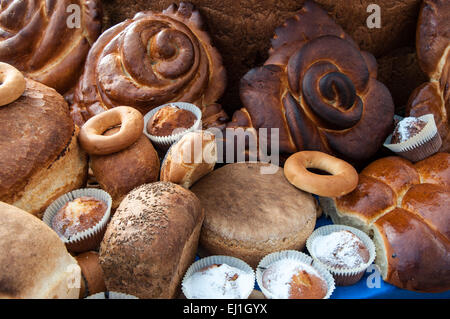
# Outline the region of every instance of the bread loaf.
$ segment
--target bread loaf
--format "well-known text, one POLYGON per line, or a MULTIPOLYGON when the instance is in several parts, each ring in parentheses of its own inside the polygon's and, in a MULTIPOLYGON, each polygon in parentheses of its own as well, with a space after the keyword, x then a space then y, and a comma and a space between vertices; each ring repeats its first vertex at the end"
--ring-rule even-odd
POLYGON ((46 207, 63 194, 83 186, 87 180, 88 164, 87 155, 78 145, 77 137, 79 129, 74 125, 70 115, 68 106, 63 97, 53 89, 27 78, 25 92, 14 102, 0 108, 0 200, 21 208, 30 213, 41 217, 46 207))
POLYGON ((204 216, 199 199, 191 192, 178 185, 168 182, 158 182, 140 186, 129 193, 122 202, 111 220, 100 248, 100 263, 103 270, 107 290, 130 294, 142 298, 176 298, 180 292, 180 284, 186 270, 194 260, 199 236, 204 216))
POLYGON ((369 165, 361 172, 359 184, 355 191, 345 196, 334 199, 321 198, 325 213, 329 214, 335 223, 354 226, 363 230, 373 238, 377 252, 376 263, 379 267, 384 280, 400 288, 423 292, 441 292, 450 289, 450 190, 450 153, 438 153, 414 165, 408 161, 399 157, 389 157, 378 160, 369 165))
POLYGON ((393 128, 394 107, 391 95, 385 86, 377 80, 377 68, 375 59, 371 54, 360 50, 355 42, 317 5, 307 0, 302 10, 275 31, 269 57, 264 66, 250 70, 241 80, 240 95, 246 111, 238 111, 242 116, 234 115, 236 122, 232 126, 249 126, 249 119, 254 129, 267 128, 279 128, 280 151, 287 154, 302 150, 314 150, 329 153, 354 164, 361 164, 375 154, 393 128), (239 122, 239 117, 243 117, 243 123, 239 122))
POLYGON ((76 261, 67 251, 65 246, 56 233, 43 222, 30 214, 16 207, 0 202, 0 291, 0 298, 27 299, 44 299, 67 298, 78 299, 79 295, 81 278, 81 271, 76 261))
POLYGON ((64 93, 74 86, 79 76, 90 47, 98 37, 101 31, 102 12, 100 0, 32 0, 28 1, 2 1, 0 8, 0 27, 2 31, 0 38, 0 61, 13 65, 23 72, 30 78, 54 88, 60 93, 64 93))
POLYGON ((441 152, 450 152, 450 124, 449 120, 450 108, 450 29, 449 25, 450 15, 450 2, 445 0, 425 0, 422 5, 417 30, 416 48, 420 67, 429 78, 430 80, 417 88, 412 94, 408 102, 407 109, 407 116, 411 116, 418 117, 427 114, 433 114, 439 132, 442 140, 441 152))
POLYGON ((211 44, 209 36, 203 29, 203 22, 199 13, 191 4, 181 3, 179 7, 172 5, 160 13, 147 11, 136 14, 133 19, 126 20, 105 31, 94 45, 88 56, 84 72, 79 81, 74 94, 74 103, 72 107, 72 115, 76 123, 82 123, 92 116, 110 108, 122 105, 134 107, 144 114, 156 107, 174 101, 190 102, 203 109, 208 105, 214 103, 223 93, 226 83, 226 77, 220 54, 211 44))

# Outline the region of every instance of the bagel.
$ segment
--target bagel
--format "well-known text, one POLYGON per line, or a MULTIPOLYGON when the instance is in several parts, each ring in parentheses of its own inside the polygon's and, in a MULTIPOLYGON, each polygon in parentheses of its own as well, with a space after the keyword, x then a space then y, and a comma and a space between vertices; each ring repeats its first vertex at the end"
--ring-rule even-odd
POLYGON ((0 62, 0 106, 8 105, 16 100, 24 93, 26 86, 26 82, 24 77, 21 72, 14 67, 6 63, 0 62))
POLYGON ((144 123, 143 115, 137 110, 131 107, 120 106, 101 113, 88 120, 82 127, 80 131, 79 140, 82 147, 91 155, 107 155, 115 153, 127 148, 137 141, 143 133, 144 123), (107 136, 102 134, 107 130, 120 125, 120 130, 115 134, 107 136))
POLYGON ((314 151, 303 151, 294 154, 287 159, 284 168, 284 174, 289 182, 298 188, 304 191, 321 196, 328 197, 337 197, 345 195, 353 191, 356 187, 358 183, 358 174, 354 167, 342 160, 322 152, 314 151), (307 170, 311 168, 322 170, 332 175, 322 175, 313 173, 307 170))

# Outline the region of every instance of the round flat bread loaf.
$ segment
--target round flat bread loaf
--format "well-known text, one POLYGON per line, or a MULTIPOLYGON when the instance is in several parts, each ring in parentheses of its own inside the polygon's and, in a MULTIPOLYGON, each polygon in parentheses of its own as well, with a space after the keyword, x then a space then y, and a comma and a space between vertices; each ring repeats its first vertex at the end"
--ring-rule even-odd
POLYGON ((211 173, 195 184, 191 190, 195 193, 200 200, 206 214, 201 234, 200 245, 210 254, 228 255, 240 258, 255 267, 264 256, 272 252, 287 249, 302 249, 308 236, 312 233, 319 210, 317 203, 312 195, 297 189, 286 180, 281 169, 271 164, 255 163, 237 163, 227 165, 211 173), (263 174, 261 168, 274 168, 275 174, 263 174))

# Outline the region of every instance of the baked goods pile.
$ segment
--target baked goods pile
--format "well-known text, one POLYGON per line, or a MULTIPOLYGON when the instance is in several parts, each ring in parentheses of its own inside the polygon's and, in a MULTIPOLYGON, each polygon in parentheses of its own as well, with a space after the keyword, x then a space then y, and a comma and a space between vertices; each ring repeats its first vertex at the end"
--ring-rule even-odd
MULTIPOLYGON (((450 181, 449 127, 450 31, 448 25, 450 2, 442 0, 423 0, 418 26, 417 48, 419 64, 430 80, 413 92, 405 113, 399 113, 387 87, 378 80, 377 59, 365 49, 378 50, 380 46, 361 43, 327 13, 321 5, 308 0, 273 32, 267 59, 250 64, 238 85, 242 108, 233 114, 234 106, 217 103, 225 91, 226 77, 223 62, 230 53, 213 47, 214 29, 208 32, 200 13, 204 8, 187 3, 173 4, 163 10, 142 10, 113 26, 102 25, 101 1, 4 1, 0 6, 0 251, 0 298, 250 298, 256 283, 265 298, 327 299, 337 287, 357 284, 374 261, 386 283, 417 292, 441 292, 450 289, 449 229, 450 181), (223 148, 238 142, 241 133, 254 140, 259 152, 255 161, 224 162, 223 148), (330 217, 334 225, 317 227, 317 219, 330 217), (264 163, 264 152, 277 157, 281 162, 264 163), (220 133, 238 132, 230 138, 220 133), (234 115, 229 122, 226 112, 234 115)), ((244 139, 234 148, 248 151, 252 143, 244 139)))

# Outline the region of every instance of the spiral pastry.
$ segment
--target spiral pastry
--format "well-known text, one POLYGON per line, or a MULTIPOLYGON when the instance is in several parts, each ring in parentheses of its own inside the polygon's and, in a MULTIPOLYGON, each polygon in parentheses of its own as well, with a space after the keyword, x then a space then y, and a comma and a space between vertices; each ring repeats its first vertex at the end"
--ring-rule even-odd
POLYGON ((92 44, 100 34, 102 14, 100 0, 2 0, 0 6, 0 61, 13 65, 26 74, 26 76, 53 88, 63 94, 74 86, 81 72, 84 61, 92 44))
POLYGON ((76 89, 72 109, 72 116, 78 124, 107 109, 122 105, 134 107, 144 114, 156 107, 172 101, 181 101, 193 103, 202 109, 217 100, 223 93, 225 86, 225 73, 219 53, 211 46, 209 37, 202 29, 202 23, 200 15, 191 4, 181 3, 179 8, 174 4, 161 13, 147 12, 138 13, 133 19, 124 21, 105 32, 94 45, 88 57, 85 69, 76 89))
POLYGON ((307 1, 301 11, 277 30, 272 42, 269 59, 264 66, 249 71, 241 80, 240 95, 245 108, 234 115, 235 123, 229 125, 251 126, 255 128, 279 128, 280 140, 280 151, 284 153, 292 153, 303 150, 315 150, 329 153, 354 163, 361 163, 374 155, 392 129, 394 110, 392 98, 385 86, 376 80, 376 60, 371 54, 361 51, 355 43, 321 8, 311 1, 307 1))
POLYGON ((423 84, 412 93, 407 106, 407 115, 417 117, 427 114, 433 114, 439 132, 442 140, 442 144, 440 152, 450 152, 450 29, 449 25, 450 17, 450 2, 445 0, 426 0, 422 4, 418 25, 416 44, 417 53, 420 67, 431 80, 423 84))

